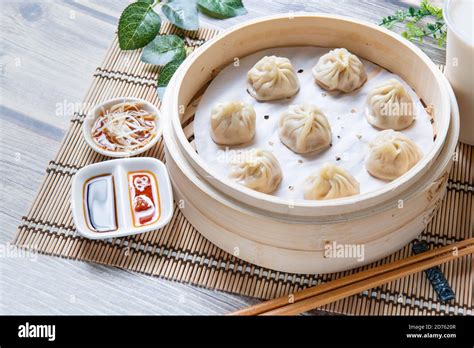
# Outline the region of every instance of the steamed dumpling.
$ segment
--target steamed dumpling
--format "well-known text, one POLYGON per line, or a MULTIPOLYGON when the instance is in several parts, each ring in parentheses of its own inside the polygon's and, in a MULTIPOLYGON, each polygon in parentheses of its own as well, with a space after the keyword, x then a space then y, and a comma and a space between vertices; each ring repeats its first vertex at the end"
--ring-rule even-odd
POLYGON ((380 179, 391 181, 401 176, 413 167, 422 157, 422 153, 418 146, 411 140, 399 132, 392 130, 383 130, 373 141, 369 143, 369 154, 366 163, 366 168, 371 175, 380 179))
POLYGON ((402 84, 397 79, 389 79, 374 89, 369 95, 367 100, 366 115, 367 121, 373 126, 382 129, 388 129, 401 130, 410 126, 415 118, 415 107, 412 99, 402 84))
POLYGON ((310 200, 321 200, 334 199, 356 195, 360 193, 359 183, 350 173, 343 169, 332 164, 327 163, 317 172, 311 175, 305 180, 304 187, 304 198, 310 200))
POLYGON ((247 80, 248 90, 251 96, 260 101, 265 101, 281 99, 293 96, 299 91, 299 82, 293 66, 288 58, 273 56, 265 56, 259 61, 248 71, 247 80))
POLYGON ((316 151, 320 151, 330 146, 332 138, 331 128, 327 119, 321 110, 314 105, 306 104, 300 105, 290 105, 287 111, 281 115, 278 126, 279 130, 279 137, 284 144, 293 151, 297 153, 306 153, 316 151))
POLYGON ((265 193, 272 193, 278 186, 282 179, 282 173, 280 165, 277 159, 271 152, 261 149, 251 149, 240 154, 234 163, 231 171, 230 178, 240 184, 257 191, 265 193))
POLYGON ((317 84, 323 88, 330 91, 336 90, 349 93, 362 86, 367 79, 367 76, 363 65, 357 56, 351 53, 344 48, 337 48, 322 56, 319 60, 317 64, 313 67, 312 72, 317 84))
POLYGON ((215 104, 211 111, 211 136, 215 143, 222 145, 235 145, 249 142, 253 138, 255 133, 256 115, 253 106, 239 101, 232 101, 228 102, 215 104))

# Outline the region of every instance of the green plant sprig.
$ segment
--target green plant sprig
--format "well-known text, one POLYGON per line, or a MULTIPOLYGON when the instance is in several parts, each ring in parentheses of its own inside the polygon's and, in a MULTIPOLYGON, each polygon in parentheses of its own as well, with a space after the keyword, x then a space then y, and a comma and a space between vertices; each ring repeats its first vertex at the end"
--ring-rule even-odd
POLYGON ((159 35, 161 24, 161 18, 156 7, 160 4, 161 13, 175 26, 183 30, 194 31, 199 29, 199 20, 198 11, 213 18, 222 19, 229 18, 246 14, 247 12, 241 0, 169 0, 165 1, 157 0, 139 0, 127 6, 122 13, 119 21, 118 30, 119 47, 123 50, 132 50, 144 48, 141 57, 142 61, 149 64, 163 66, 158 81, 158 93, 161 99, 168 83, 174 73, 187 56, 187 51, 183 38, 184 34, 170 35, 159 35))
POLYGON ((444 24, 442 9, 434 6, 427 0, 422 0, 418 9, 411 7, 406 10, 398 10, 392 15, 382 18, 380 26, 390 29, 397 23, 406 23, 405 27, 405 31, 402 32, 402 36, 407 39, 413 41, 417 40, 421 43, 425 37, 430 37, 436 40, 439 46, 441 47, 445 45, 447 32, 445 22, 444 24), (432 21, 424 25, 418 23, 426 17, 435 19, 432 21))

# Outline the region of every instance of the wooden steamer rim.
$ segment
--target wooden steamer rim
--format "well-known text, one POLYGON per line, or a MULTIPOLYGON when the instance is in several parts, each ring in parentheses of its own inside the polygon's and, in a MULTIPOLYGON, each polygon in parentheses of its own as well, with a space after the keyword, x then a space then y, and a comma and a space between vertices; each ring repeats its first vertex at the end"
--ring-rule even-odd
POLYGON ((217 189, 243 203, 258 209, 279 214, 308 217, 338 215, 350 213, 377 206, 397 196, 419 180, 432 166, 444 145, 450 121, 450 106, 449 93, 444 82, 444 77, 431 60, 416 46, 394 33, 367 22, 334 15, 310 14, 295 14, 290 17, 285 15, 267 17, 240 24, 206 43, 194 52, 180 67, 173 77, 164 99, 164 113, 171 119, 172 127, 167 130, 173 132, 186 159, 200 175, 205 180, 217 189), (357 55, 375 63, 400 76, 413 87, 420 98, 433 106, 437 136, 432 149, 407 173, 377 190, 355 196, 335 200, 319 201, 299 200, 291 201, 251 190, 228 179, 216 177, 212 170, 198 154, 188 141, 181 125, 181 119, 184 112, 183 104, 187 106, 199 90, 215 76, 215 72, 233 61, 235 57, 244 56, 267 48, 289 46, 308 46, 345 47, 357 55))

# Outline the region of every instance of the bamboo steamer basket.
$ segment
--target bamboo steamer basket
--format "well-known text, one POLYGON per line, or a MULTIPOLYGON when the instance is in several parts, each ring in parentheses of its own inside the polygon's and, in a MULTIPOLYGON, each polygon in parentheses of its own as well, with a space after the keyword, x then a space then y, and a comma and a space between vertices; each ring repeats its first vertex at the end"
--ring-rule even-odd
POLYGON ((168 89, 164 101, 164 111, 171 120, 178 144, 186 159, 201 176, 212 186, 246 204, 271 212, 297 216, 313 217, 345 214, 378 205, 397 196, 420 178, 429 169, 441 150, 444 143, 449 125, 450 103, 445 87, 443 75, 430 59, 418 48, 400 36, 370 23, 331 15, 309 14, 298 14, 290 17, 281 15, 255 20, 239 25, 204 44, 185 61, 173 78, 172 87, 168 89), (260 50, 274 47, 305 46, 344 47, 359 56, 375 63, 400 76, 413 88, 426 105, 432 105, 434 112, 433 117, 437 133, 437 137, 433 147, 414 168, 401 177, 374 191, 343 199, 327 201, 298 200, 293 202, 251 190, 230 180, 216 176, 206 163, 196 152, 189 142, 183 129, 182 123, 186 108, 194 97, 215 75, 221 68, 233 62, 235 58, 243 57, 260 50))
MULTIPOLYGON (((334 272, 356 267, 383 257, 399 249, 415 237, 428 223, 444 193, 459 128, 455 100, 450 122, 451 103, 447 83, 434 65, 428 60, 427 68, 432 73, 430 83, 410 79, 391 66, 391 71, 397 73, 413 86, 422 99, 433 105, 437 136, 431 160, 424 156, 425 166, 411 171, 392 189, 356 199, 344 199, 327 202, 296 202, 292 203, 246 189, 218 179, 200 165, 201 160, 188 140, 193 133, 192 120, 179 106, 188 104, 215 74, 211 72, 228 63, 225 59, 206 61, 193 60, 214 45, 235 46, 235 38, 229 43, 218 38, 206 44, 174 75, 165 97, 163 109, 167 117, 164 134, 167 165, 171 175, 176 197, 186 218, 208 239, 224 250, 254 264, 281 271, 297 273, 323 273, 334 272), (364 245, 364 260, 353 258, 325 258, 325 245, 335 242, 339 244, 364 245), (185 79, 191 73, 195 86, 185 79), (201 74, 195 72, 194 63, 201 74)), ((313 23, 322 30, 333 18, 339 23, 346 21, 365 28, 363 23, 338 17, 314 15, 304 15, 293 18, 303 20, 295 28, 313 23)), ((278 16, 252 22, 240 26, 227 33, 235 33, 249 25, 259 27, 269 36, 268 22, 276 20, 287 22, 287 17, 278 16)), ((284 31, 278 33, 282 37, 280 46, 292 46, 305 44, 297 35, 284 31)), ((307 44, 318 46, 344 46, 366 59, 373 60, 369 54, 365 55, 346 45, 332 41, 311 41, 307 44)), ((241 56, 269 47, 278 46, 271 39, 268 47, 266 41, 256 40, 261 46, 255 46, 255 41, 241 56)), ((366 46, 383 51, 389 49, 378 41, 366 42, 366 46)), ((396 37, 383 31, 399 44, 407 45, 396 37)), ((307 30, 314 33, 319 32, 310 26, 307 30)), ((367 25, 378 33, 380 29, 367 25)), ((426 60, 421 52, 415 53, 426 60)), ((395 54, 389 50, 388 55, 395 54)), ((384 63, 378 64, 388 68, 384 63)))

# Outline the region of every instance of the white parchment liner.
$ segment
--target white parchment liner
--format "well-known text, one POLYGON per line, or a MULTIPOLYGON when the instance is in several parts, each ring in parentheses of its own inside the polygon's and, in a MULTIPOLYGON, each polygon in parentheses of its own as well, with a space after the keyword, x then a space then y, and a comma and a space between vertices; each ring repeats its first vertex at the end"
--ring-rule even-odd
POLYGON ((416 94, 400 77, 368 61, 361 59, 368 75, 368 80, 360 89, 348 94, 325 91, 315 83, 311 70, 321 56, 328 52, 330 48, 312 47, 285 47, 263 50, 236 61, 222 70, 213 80, 204 93, 196 111, 194 122, 195 145, 198 153, 214 171, 215 175, 225 178, 229 175, 231 167, 229 161, 239 151, 257 147, 271 151, 278 159, 282 168, 283 180, 273 195, 292 200, 303 199, 303 181, 312 173, 316 171, 326 162, 333 163, 347 170, 359 181, 361 194, 381 188, 386 182, 373 177, 365 170, 365 161, 368 151, 368 143, 381 131, 368 124, 365 117, 365 109, 367 94, 375 87, 390 78, 395 78, 405 86, 415 102, 416 119, 410 127, 401 132, 417 143, 425 155, 433 147, 433 132, 428 115, 416 94), (316 105, 324 112, 331 126, 333 139, 331 147, 321 153, 304 155, 297 154, 288 149, 280 140, 278 134, 278 121, 281 114, 289 105, 307 102, 316 105), (246 79, 247 73, 256 62, 266 55, 275 55, 289 58, 296 69, 300 84, 300 91, 291 99, 266 102, 258 102, 247 93, 246 79), (242 145, 227 148, 214 143, 210 134, 210 117, 212 106, 218 102, 225 102, 231 100, 240 100, 254 106, 256 113, 256 135, 252 142, 242 145))

